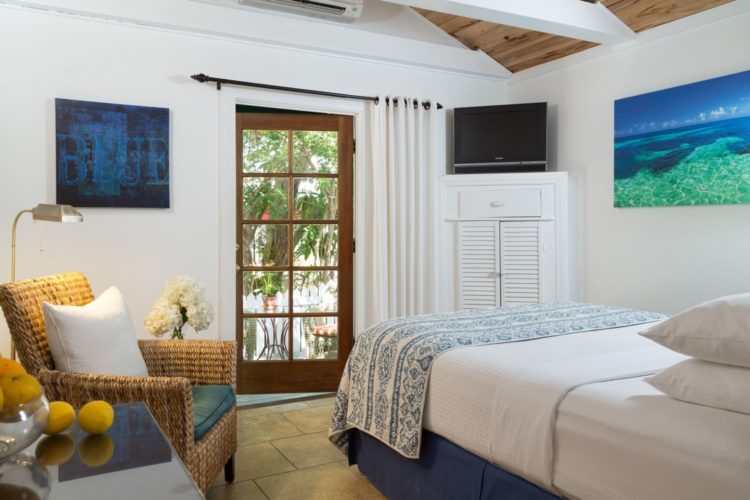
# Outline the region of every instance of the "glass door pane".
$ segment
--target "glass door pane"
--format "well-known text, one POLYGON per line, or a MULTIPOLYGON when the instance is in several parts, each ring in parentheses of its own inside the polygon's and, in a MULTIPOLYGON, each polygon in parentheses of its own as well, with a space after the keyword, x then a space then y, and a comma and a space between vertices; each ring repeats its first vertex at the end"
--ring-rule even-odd
POLYGON ((334 131, 293 131, 293 166, 294 172, 303 173, 333 173, 337 172, 338 134, 334 131))
POLYGON ((242 157, 242 164, 243 172, 250 173, 274 173, 285 172, 289 171, 288 154, 288 131, 282 130, 243 130, 242 157))
POLYGON ((329 391, 336 384, 351 345, 351 288, 352 246, 340 242, 352 239, 352 174, 351 119, 328 115, 258 114, 238 117, 238 204, 238 278, 238 337, 241 341, 241 379, 262 380, 269 387, 300 387, 325 375, 329 391), (341 286, 349 295, 340 297, 341 286), (279 363, 288 365, 288 375, 279 363), (342 341, 342 326, 346 334, 342 341))
POLYGON ((293 331, 294 339, 294 352, 293 354, 295 359, 337 359, 338 355, 338 325, 337 317, 333 316, 321 316, 319 317, 309 317, 295 318, 293 331))

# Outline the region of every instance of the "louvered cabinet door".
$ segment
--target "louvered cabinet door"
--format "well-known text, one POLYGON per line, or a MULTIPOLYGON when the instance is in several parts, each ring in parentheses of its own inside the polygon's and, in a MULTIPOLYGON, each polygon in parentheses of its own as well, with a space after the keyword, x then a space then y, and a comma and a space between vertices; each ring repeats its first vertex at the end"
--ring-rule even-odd
POLYGON ((542 297, 541 281, 540 277, 541 271, 542 236, 540 222, 503 222, 499 223, 500 233, 500 266, 502 278, 501 283, 501 305, 506 306, 540 302, 542 297))
POLYGON ((499 246, 500 240, 500 224, 496 221, 479 221, 475 222, 459 222, 458 236, 459 270, 459 303, 461 309, 470 309, 494 307, 500 304, 500 281, 499 266, 500 250, 499 246))

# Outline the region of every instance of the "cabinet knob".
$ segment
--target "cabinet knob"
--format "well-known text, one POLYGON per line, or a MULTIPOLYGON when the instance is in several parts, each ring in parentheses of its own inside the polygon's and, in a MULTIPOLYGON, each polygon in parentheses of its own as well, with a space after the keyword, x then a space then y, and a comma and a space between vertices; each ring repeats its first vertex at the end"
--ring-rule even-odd
POLYGON ((490 201, 490 206, 494 208, 499 208, 505 206, 505 202, 503 201, 492 201, 491 203, 490 201))

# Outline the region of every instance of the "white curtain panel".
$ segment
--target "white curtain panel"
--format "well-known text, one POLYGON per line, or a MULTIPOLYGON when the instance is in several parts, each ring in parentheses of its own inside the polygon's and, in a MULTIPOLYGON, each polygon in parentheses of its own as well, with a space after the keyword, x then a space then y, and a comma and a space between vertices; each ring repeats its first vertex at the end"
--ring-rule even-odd
POLYGON ((367 198, 365 205, 366 267, 364 279, 366 292, 365 325, 369 326, 390 318, 435 312, 438 305, 438 170, 436 162, 437 133, 436 106, 432 102, 429 110, 413 99, 391 98, 388 104, 384 98, 380 98, 380 103, 371 105, 369 111, 367 160, 365 177, 367 198))

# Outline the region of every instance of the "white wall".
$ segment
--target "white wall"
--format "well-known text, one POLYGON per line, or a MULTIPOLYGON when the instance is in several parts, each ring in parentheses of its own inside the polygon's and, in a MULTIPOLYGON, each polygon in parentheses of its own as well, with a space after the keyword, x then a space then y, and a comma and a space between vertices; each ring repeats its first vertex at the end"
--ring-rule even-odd
POLYGON ((560 64, 560 69, 530 77, 521 73, 509 87, 509 99, 513 102, 548 101, 552 120, 550 155, 559 170, 568 170, 580 193, 571 218, 578 223, 577 241, 578 297, 589 302, 627 305, 672 313, 703 300, 726 294, 749 291, 750 287, 750 262, 747 258, 750 247, 750 205, 620 209, 613 208, 613 101, 617 99, 750 69, 750 14, 741 14, 728 19, 627 49, 574 65, 560 64))
MULTIPOLYGON (((233 246, 234 231, 220 231, 220 95, 212 86, 195 83, 187 76, 201 71, 215 76, 368 95, 384 94, 419 96, 440 100, 446 107, 500 103, 506 99, 505 85, 499 80, 462 75, 458 72, 413 68, 378 60, 318 54, 277 46, 196 34, 91 18, 49 13, 0 4, 0 61, 3 71, 0 87, 0 263, 9 263, 11 221, 18 210, 54 200, 55 162, 54 97, 164 107, 171 109, 171 210, 130 209, 84 209, 85 223, 76 225, 40 223, 36 228, 27 215, 21 220, 18 232, 18 279, 76 270, 86 273, 97 293, 114 284, 124 291, 137 329, 166 279, 178 274, 189 274, 205 285, 209 300, 221 311, 232 304, 220 302, 220 281, 235 278, 220 275, 220 242, 233 246), (37 228, 42 230, 46 250, 38 252, 37 228)), ((200 337, 234 338, 233 322, 216 323, 200 337)), ((0 352, 8 354, 8 337, 5 322, 0 322, 0 352)), ((10 268, 0 264, 0 281, 9 280, 10 268)), ((234 10, 202 5, 223 11, 211 20, 233 14, 234 10)), ((231 124, 224 124, 223 131, 231 131, 231 124)), ((119 3, 132 9, 132 2, 119 3)))
MULTIPOLYGON (((361 16, 355 20, 342 23, 335 21, 328 21, 330 27, 336 26, 408 38, 454 47, 464 47, 459 41, 452 37, 445 36, 445 32, 413 10, 407 7, 377 0, 364 0, 361 16)), ((277 17, 277 21, 284 22, 292 22, 296 19, 305 22, 310 20, 304 16, 251 5, 240 5, 237 0, 182 0, 183 2, 192 1, 222 6, 235 9, 235 15, 244 12, 263 13, 277 17)))

